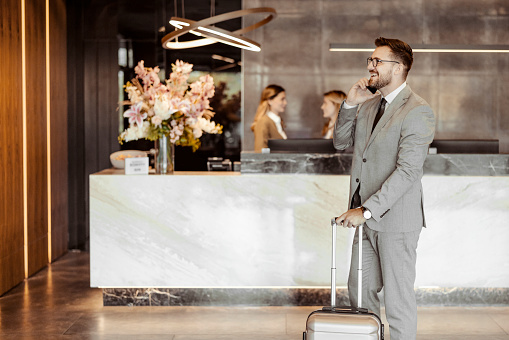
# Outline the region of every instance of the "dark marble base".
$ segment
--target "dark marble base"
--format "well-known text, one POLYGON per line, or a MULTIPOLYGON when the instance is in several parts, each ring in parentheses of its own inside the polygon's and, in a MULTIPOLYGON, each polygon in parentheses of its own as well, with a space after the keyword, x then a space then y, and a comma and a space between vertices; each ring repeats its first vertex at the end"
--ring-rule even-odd
MULTIPOLYGON (((326 289, 272 288, 191 288, 187 289, 171 288, 109 288, 103 290, 103 306, 315 306, 330 305, 330 290, 326 289)), ((418 306, 509 306, 509 288, 418 288, 416 292, 418 306)), ((349 305, 347 289, 337 289, 337 305, 349 305)))
MULTIPOLYGON (((251 152, 243 152, 241 155, 241 172, 245 174, 279 173, 306 174, 328 174, 349 175, 351 171, 351 166, 353 155, 349 153, 323 154, 303 153, 298 154, 294 153, 281 153, 263 154, 251 152)), ((505 154, 432 154, 427 156, 424 166, 424 175, 475 176, 509 176, 509 155, 505 154)))

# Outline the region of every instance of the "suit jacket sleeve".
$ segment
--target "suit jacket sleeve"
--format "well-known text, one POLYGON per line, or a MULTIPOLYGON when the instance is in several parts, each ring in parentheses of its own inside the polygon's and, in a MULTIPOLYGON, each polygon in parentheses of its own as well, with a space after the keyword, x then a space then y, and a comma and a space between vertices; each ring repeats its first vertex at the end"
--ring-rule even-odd
POLYGON ((423 165, 428 152, 428 148, 434 137, 435 123, 435 117, 430 107, 426 105, 422 105, 414 108, 407 114, 402 124, 395 169, 383 183, 380 189, 368 198, 363 205, 371 211, 374 219, 378 222, 382 219, 383 215, 413 186, 416 181, 420 181, 423 173, 423 165))
POLYGON ((333 143, 335 148, 339 150, 343 150, 353 145, 354 144, 355 132, 357 109, 357 107, 349 109, 344 108, 344 104, 342 104, 335 123, 333 133, 333 143))

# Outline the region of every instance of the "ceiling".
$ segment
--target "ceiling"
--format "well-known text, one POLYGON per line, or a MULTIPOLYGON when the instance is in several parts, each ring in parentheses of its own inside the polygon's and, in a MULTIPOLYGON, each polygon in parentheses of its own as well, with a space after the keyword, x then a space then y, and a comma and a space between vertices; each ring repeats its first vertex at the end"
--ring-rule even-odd
MULTIPOLYGON (((211 0, 165 0, 118 0, 117 4, 118 16, 118 35, 120 39, 127 41, 133 46, 136 60, 146 60, 146 66, 150 62, 161 66, 173 63, 177 59, 183 60, 194 65, 194 70, 212 71, 224 68, 229 63, 214 59, 211 56, 215 54, 241 61, 241 50, 237 48, 220 43, 195 48, 180 50, 168 50, 163 48, 160 40, 174 29, 168 22, 171 17, 176 16, 198 21, 210 17, 211 13, 211 0), (154 57, 142 55, 154 51, 154 57)), ((215 0, 215 15, 242 9, 241 0, 215 0)), ((242 24, 241 19, 239 18, 216 24, 217 27, 232 31, 240 29, 242 24)), ((225 71, 240 72, 240 65, 226 69, 225 71)), ((195 36, 186 34, 178 40, 192 40, 195 36)))

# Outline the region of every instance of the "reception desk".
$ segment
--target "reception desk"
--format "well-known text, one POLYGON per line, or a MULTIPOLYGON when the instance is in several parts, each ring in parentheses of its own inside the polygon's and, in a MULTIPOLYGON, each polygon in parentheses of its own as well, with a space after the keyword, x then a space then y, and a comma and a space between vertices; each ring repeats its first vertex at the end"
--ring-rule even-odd
MULTIPOLYGON (((325 305, 329 297, 327 287, 330 283, 331 218, 347 209, 351 154, 265 154, 243 153, 241 172, 177 172, 170 176, 147 175, 125 176, 121 170, 108 169, 90 176, 90 219, 91 287, 103 287, 104 305, 226 305, 233 304, 256 305, 325 305)), ((506 245, 509 235, 509 164, 507 155, 428 155, 423 181, 427 226, 419 240, 416 286, 419 304, 509 304, 509 249, 506 245)), ((339 303, 347 303, 346 286, 352 230, 340 228, 338 232, 337 277, 339 303)))

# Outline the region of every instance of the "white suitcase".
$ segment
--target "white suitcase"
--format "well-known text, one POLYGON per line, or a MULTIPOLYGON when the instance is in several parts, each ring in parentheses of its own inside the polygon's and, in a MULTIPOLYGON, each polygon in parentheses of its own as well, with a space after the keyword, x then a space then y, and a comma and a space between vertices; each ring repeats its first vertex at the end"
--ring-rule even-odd
MULTIPOLYGON (((384 334, 383 324, 378 316, 364 308, 344 307, 336 306, 336 277, 335 273, 336 233, 337 226, 334 217, 331 221, 332 229, 332 256, 331 279, 331 306, 324 307, 320 310, 314 311, 308 316, 306 324, 306 330, 303 334, 303 340, 336 340, 340 339, 359 340, 384 340, 384 334)), ((362 306, 362 239, 363 225, 358 226, 359 244, 359 272, 358 287, 359 297, 358 296, 359 306, 362 306)))

